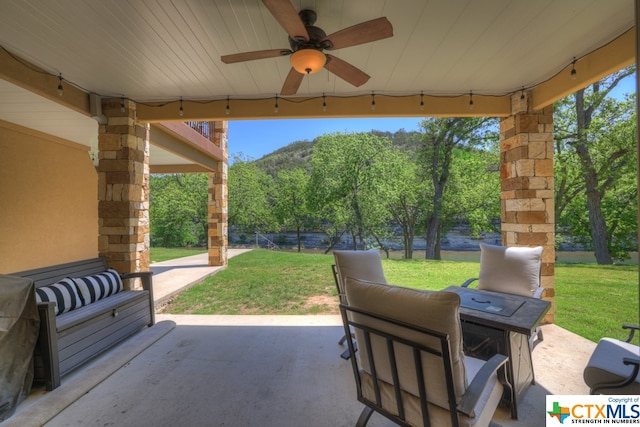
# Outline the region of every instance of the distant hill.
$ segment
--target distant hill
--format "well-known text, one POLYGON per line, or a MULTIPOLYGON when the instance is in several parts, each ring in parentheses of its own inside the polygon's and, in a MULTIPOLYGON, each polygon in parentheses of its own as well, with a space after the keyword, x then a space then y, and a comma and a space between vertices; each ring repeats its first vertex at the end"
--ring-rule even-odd
POLYGON ((305 141, 296 141, 271 153, 266 155, 255 161, 255 164, 262 170, 268 174, 275 177, 280 170, 292 170, 297 168, 301 168, 310 172, 311 168, 311 164, 310 160, 315 142, 305 141))
MULTIPOLYGON (((311 157, 316 140, 312 141, 297 141, 290 144, 264 156, 259 159, 254 161, 259 168, 268 174, 275 177, 279 171, 300 168, 311 172, 311 157)), ((412 151, 416 150, 420 144, 421 133, 414 131, 408 132, 403 129, 401 129, 396 132, 387 132, 372 130, 371 133, 377 136, 391 139, 393 145, 401 150, 412 151)))

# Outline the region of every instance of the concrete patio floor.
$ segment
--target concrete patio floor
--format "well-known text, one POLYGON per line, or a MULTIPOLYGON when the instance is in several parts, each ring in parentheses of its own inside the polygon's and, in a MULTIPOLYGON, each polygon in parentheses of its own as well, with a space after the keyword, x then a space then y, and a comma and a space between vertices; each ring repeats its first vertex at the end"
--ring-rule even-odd
MULTIPOLYGON (((339 357, 342 349, 336 342, 343 335, 339 316, 195 316, 158 314, 156 325, 143 331, 63 378, 61 387, 53 391, 34 390, 30 396, 2 426, 215 426, 354 426, 362 407, 357 398, 350 364, 339 357)), ((544 325, 545 340, 535 348, 533 355, 537 383, 530 387, 519 407, 519 420, 510 420, 507 408, 498 408, 493 421, 502 426, 545 426, 545 395, 550 394, 588 394, 588 389, 582 380, 582 371, 596 344, 554 325, 544 325)), ((382 417, 374 414, 368 426, 374 427, 394 425, 382 417)), ((174 267, 184 274, 188 269, 184 265, 199 263, 182 259, 183 267, 174 267)), ((168 269, 154 277, 154 285, 161 277, 173 269, 168 269)))

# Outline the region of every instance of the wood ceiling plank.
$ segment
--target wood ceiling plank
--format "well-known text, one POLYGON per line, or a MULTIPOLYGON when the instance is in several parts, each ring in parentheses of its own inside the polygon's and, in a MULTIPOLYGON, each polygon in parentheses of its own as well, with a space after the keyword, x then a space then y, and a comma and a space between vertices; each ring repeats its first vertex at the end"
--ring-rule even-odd
MULTIPOLYGON (((0 19, 0 42, 50 72, 60 70, 65 77, 90 91, 111 96, 125 95, 137 100, 174 100, 181 96, 197 98, 258 97, 279 92, 289 68, 288 60, 279 58, 238 65, 223 65, 218 58, 222 54, 261 49, 286 47, 286 34, 259 0, 175 0, 171 2, 156 0, 123 1, 107 0, 96 2, 23 0, 3 3, 0 19)), ((387 16, 394 27, 394 37, 369 44, 342 49, 333 53, 373 76, 360 93, 384 91, 411 93, 419 89, 434 93, 467 91, 478 87, 501 93, 531 82, 538 82, 565 66, 572 56, 589 51, 633 23, 632 4, 627 0, 575 0, 527 2, 508 2, 501 0, 470 2, 404 0, 401 7, 393 0, 293 0, 294 7, 317 9, 318 25, 329 33, 379 16, 387 16)), ((324 74, 306 77, 301 88, 302 93, 319 95, 323 92, 353 95, 354 87, 324 74)))

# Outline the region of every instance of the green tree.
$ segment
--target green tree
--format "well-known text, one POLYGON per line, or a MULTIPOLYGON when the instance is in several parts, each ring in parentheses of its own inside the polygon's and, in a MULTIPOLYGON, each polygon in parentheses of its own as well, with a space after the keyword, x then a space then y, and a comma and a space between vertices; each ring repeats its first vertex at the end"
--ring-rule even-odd
POLYGON ((167 175, 150 175, 150 238, 152 246, 175 247, 181 247, 195 245, 206 245, 208 225, 207 214, 208 206, 208 174, 171 174, 167 175))
POLYGON ((278 226, 269 200, 269 192, 273 184, 273 179, 258 168, 254 162, 237 155, 228 170, 228 227, 236 227, 243 232, 261 232, 273 230, 278 226))
POLYGON ((421 125, 423 132, 423 144, 419 151, 419 157, 422 168, 421 174, 430 184, 424 196, 428 209, 425 221, 426 259, 441 259, 440 250, 441 240, 448 219, 452 219, 452 215, 447 213, 446 207, 451 206, 453 202, 452 197, 459 201, 461 199, 449 190, 454 156, 454 150, 458 148, 470 148, 486 146, 490 140, 494 139, 496 120, 488 118, 430 118, 423 121, 421 125))
POLYGON ((500 185, 498 144, 497 137, 492 144, 482 149, 454 149, 449 192, 455 196, 446 198, 446 215, 443 229, 448 230, 455 222, 466 221, 469 225, 471 234, 479 238, 484 231, 497 231, 493 221, 500 218, 500 185))
POLYGON ((335 133, 321 136, 315 144, 312 159, 313 170, 309 183, 309 198, 312 209, 322 215, 321 222, 324 226, 334 229, 333 233, 337 234, 336 225, 343 226, 352 234, 355 248, 357 239, 361 248, 366 247, 365 238, 379 231, 379 227, 389 224, 389 215, 385 205, 383 196, 387 192, 389 172, 392 165, 385 160, 390 157, 391 149, 390 139, 377 137, 369 133, 335 133))
POLYGON ((420 177, 419 170, 419 166, 409 152, 397 152, 398 159, 394 162, 396 171, 394 185, 395 190, 386 201, 394 222, 401 228, 404 250, 404 259, 413 259, 413 248, 414 240, 423 217, 425 213, 426 206, 422 197, 427 191, 424 187, 426 182, 420 177))
POLYGON ((296 230, 298 252, 301 252, 301 232, 303 228, 308 227, 312 224, 311 215, 307 207, 306 192, 309 179, 309 174, 302 169, 298 168, 290 171, 283 170, 278 173, 275 182, 275 190, 272 194, 274 208, 276 217, 279 223, 288 229, 296 230))
POLYGON ((610 94, 620 81, 634 72, 633 68, 626 68, 556 103, 554 120, 556 129, 555 173, 556 177, 556 219, 559 224, 567 229, 577 240, 593 248, 597 264, 611 264, 614 258, 624 257, 629 243, 629 237, 624 235, 630 227, 628 211, 635 211, 637 204, 628 202, 637 200, 637 185, 628 186, 633 180, 628 177, 633 172, 636 153, 633 129, 637 121, 634 110, 634 98, 628 97, 624 100, 613 99, 610 94))

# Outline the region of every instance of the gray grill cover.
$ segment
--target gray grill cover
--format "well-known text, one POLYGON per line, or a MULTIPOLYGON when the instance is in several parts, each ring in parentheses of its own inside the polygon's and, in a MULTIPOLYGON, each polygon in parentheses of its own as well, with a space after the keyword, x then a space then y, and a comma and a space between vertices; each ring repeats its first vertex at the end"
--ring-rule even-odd
POLYGON ((39 325, 39 318, 36 305, 33 281, 27 278, 5 275, 0 275, 0 422, 10 417, 14 412, 19 403, 27 397, 31 388, 33 377, 33 355, 38 335, 39 325))

